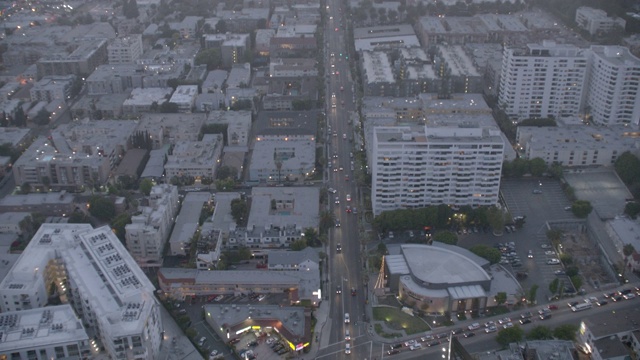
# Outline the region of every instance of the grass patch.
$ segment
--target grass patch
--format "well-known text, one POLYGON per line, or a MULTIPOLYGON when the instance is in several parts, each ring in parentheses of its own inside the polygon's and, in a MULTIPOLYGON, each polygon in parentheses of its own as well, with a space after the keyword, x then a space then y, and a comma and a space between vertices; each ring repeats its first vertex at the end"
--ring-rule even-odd
POLYGON ((379 335, 385 338, 393 338, 402 337, 402 334, 398 333, 388 333, 384 332, 381 324, 377 323, 374 326, 375 332, 379 335))
POLYGON ((490 308, 489 308, 486 316, 488 317, 505 314, 510 312, 510 310, 505 306, 498 306, 490 308))
POLYGON ((387 326, 393 329, 404 330, 408 336, 409 335, 428 331, 430 328, 423 320, 417 317, 409 315, 395 308, 383 307, 373 307, 373 314, 374 320, 380 321, 384 321, 387 326))

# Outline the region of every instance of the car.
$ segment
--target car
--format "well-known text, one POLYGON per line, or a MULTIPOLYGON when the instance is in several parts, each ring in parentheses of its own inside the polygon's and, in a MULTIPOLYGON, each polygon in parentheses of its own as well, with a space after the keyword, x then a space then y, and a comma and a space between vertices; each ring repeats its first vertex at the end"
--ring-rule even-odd
POLYGON ((465 331, 461 328, 456 328, 458 329, 454 329, 450 332, 455 335, 460 334, 461 334, 465 331))
POLYGON ((336 294, 340 294, 342 293, 342 289, 341 285, 338 285, 336 288, 336 294))
POLYGON ((528 258, 532 259, 534 256, 532 250, 529 250, 527 256, 528 258))
POLYGON ((337 168, 333 168, 333 172, 338 172, 338 168, 336 167, 337 168))
POLYGON ((409 347, 411 351, 422 349, 422 345, 418 343, 416 343, 416 344, 409 347))
POLYGON ((261 302, 262 301, 268 296, 266 294, 262 294, 257 297, 257 301, 261 302))
POLYGON ((577 301, 572 301, 574 302, 570 302, 567 304, 569 308, 574 307, 577 305, 581 303, 577 301))
POLYGON ((512 328, 515 325, 511 322, 507 322, 509 323, 505 323, 503 326, 504 329, 512 328))
POLYGON ((335 222, 335 227, 341 227, 341 224, 339 219, 336 219, 335 222))
POLYGON ((334 93, 332 93, 332 98, 336 98, 336 94, 334 93))
POLYGON ((616 296, 617 293, 616 292, 612 292, 610 293, 605 293, 602 295, 606 298, 611 298, 615 296, 616 296))
POLYGON ((339 197, 335 197, 335 204, 340 204, 340 200, 339 197))
POLYGON ((485 329, 485 333, 490 333, 495 332, 497 331, 497 327, 495 326, 490 326, 486 328, 485 329))
POLYGON ((542 244, 541 247, 543 249, 550 249, 551 247, 551 245, 547 244, 542 244))
POLYGON ((277 352, 284 348, 284 345, 280 343, 275 343, 275 344, 272 348, 273 352, 277 352))
POLYGON ((350 323, 350 317, 349 313, 345 313, 344 316, 344 322, 346 323, 350 323))
POLYGON ((357 212, 357 208, 355 207, 352 208, 352 213, 355 214, 359 213, 357 212))
POLYGON ((250 347, 257 347, 259 345, 257 341, 254 340, 254 341, 249 342, 247 345, 250 347))
POLYGON ((612 301, 617 302, 621 301, 622 299, 623 301, 623 297, 618 295, 616 296, 611 297, 612 301))
POLYGON ((609 301, 604 300, 600 300, 596 302, 596 305, 599 306, 603 306, 609 303, 607 302, 609 301))
POLYGON ((345 341, 347 341, 351 340, 350 333, 349 329, 346 329, 345 332, 345 341))
POLYGON ((540 314, 539 317, 541 320, 546 320, 551 318, 553 316, 550 314, 540 314))
POLYGON ((340 86, 340 91, 344 91, 344 87, 342 86, 340 86))
POLYGON ((393 239, 394 237, 394 233, 391 231, 388 232, 388 237, 389 239, 393 239))
POLYGON ((400 353, 400 351, 396 349, 391 350, 387 351, 388 356, 389 355, 392 355, 400 353))
POLYGON ((475 336, 475 333, 470 331, 467 332, 465 332, 464 331, 463 336, 466 338, 475 336))
POLYGON ((533 315, 530 311, 528 312, 523 313, 520 315, 521 319, 527 319, 532 317, 533 315))
POLYGON ((222 354, 219 354, 217 350, 212 350, 210 354, 209 355, 209 360, 215 360, 213 359, 221 358, 222 354))
POLYGON ((422 337, 419 339, 423 342, 430 341, 435 339, 433 335, 426 335, 422 337))
POLYGON ((571 211, 572 210, 572 206, 567 206, 563 209, 566 211, 571 211))
POLYGON ((554 256, 556 255, 555 251, 547 250, 546 252, 545 250, 545 255, 550 256, 554 256))
POLYGON ((337 193, 337 190, 332 188, 329 188, 328 191, 333 194, 337 193))
POLYGON ((347 181, 348 183, 349 179, 349 175, 345 175, 345 181, 347 181))
POLYGON ((556 265, 560 264, 560 260, 556 258, 550 258, 552 259, 548 259, 546 263, 549 265, 556 265))
POLYGON ((542 190, 538 189, 533 189, 532 193, 535 194, 542 194, 542 190))
POLYGON ((479 329, 482 326, 478 323, 474 323, 468 326, 468 330, 472 331, 475 330, 479 329))
POLYGON ((512 321, 511 320, 509 317, 504 317, 506 318, 501 319, 498 321, 501 325, 512 321))
POLYGON ((626 300, 632 299, 636 297, 636 294, 632 293, 627 294, 623 295, 623 298, 626 300))
POLYGON ((495 322, 493 321, 489 321, 485 323, 484 325, 485 329, 486 327, 495 326, 495 322))
POLYGON ((342 167, 343 166, 339 167, 339 171, 343 171, 345 169, 342 167))
POLYGON ((434 338, 439 339, 446 339, 443 341, 448 341, 448 339, 449 333, 440 333, 434 336, 436 337, 434 338))
POLYGON ((198 341, 198 346, 202 347, 206 341, 206 337, 201 337, 198 341))
POLYGON ((433 340, 425 344, 429 347, 436 346, 440 344, 441 343, 437 340, 433 340))
POLYGON ((551 304, 553 305, 549 305, 546 307, 550 310, 557 310, 558 308, 558 306, 556 305, 551 304))
POLYGON ((275 338, 271 337, 269 337, 268 339, 267 337, 266 344, 269 345, 270 345, 274 343, 275 342, 275 338))
POLYGON ((351 206, 347 205, 345 209, 346 212, 348 213, 352 213, 352 211, 351 206))
POLYGON ((346 139, 347 137, 346 133, 343 133, 343 139, 346 139))
POLYGON ((521 325, 523 325, 528 324, 532 322, 530 318, 526 318, 524 319, 520 319, 519 321, 521 325))
POLYGON ((406 347, 410 347, 410 346, 418 344, 419 343, 415 340, 407 340, 409 341, 404 342, 404 346, 406 347))
POLYGON ((335 29, 335 32, 338 32, 339 30, 339 29, 337 26, 335 29))
POLYGON ((346 196, 346 201, 351 201, 351 196, 352 195, 348 194, 346 196))
POLYGON ((213 300, 213 301, 217 302, 221 301, 224 297, 224 295, 220 295, 216 296, 213 300))
POLYGON ((554 271, 554 274, 558 276, 563 275, 565 275, 566 274, 564 270, 558 270, 554 271))
POLYGON ((356 296, 357 292, 356 288, 354 287, 352 287, 351 290, 351 294, 352 296, 356 296))
POLYGON ((395 350, 400 348, 404 345, 401 343, 396 344, 390 345, 390 349, 392 350, 395 350))

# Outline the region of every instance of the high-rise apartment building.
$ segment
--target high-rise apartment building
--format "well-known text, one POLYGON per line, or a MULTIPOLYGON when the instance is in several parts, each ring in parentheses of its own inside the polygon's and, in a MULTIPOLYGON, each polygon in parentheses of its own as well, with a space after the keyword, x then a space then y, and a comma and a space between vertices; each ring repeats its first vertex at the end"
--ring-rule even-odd
POLYGON ((616 46, 592 46, 587 49, 581 49, 571 45, 562 45, 549 41, 543 41, 542 45, 530 44, 523 48, 505 48, 503 58, 499 95, 499 104, 509 117, 515 121, 533 118, 580 116, 593 123, 603 125, 619 125, 638 124, 640 120, 640 59, 631 54, 627 48, 616 46))
POLYGON ((588 80, 586 84, 588 93, 585 105, 585 113, 591 122, 603 125, 638 125, 640 118, 640 59, 631 54, 627 48, 618 46, 591 46, 589 53, 589 65, 588 80))
POLYGON ((585 77, 588 59, 584 49, 580 49, 572 45, 561 45, 551 41, 543 41, 542 45, 536 44, 529 44, 524 48, 504 48, 502 68, 500 83, 499 104, 510 118, 520 120, 532 118, 556 117, 578 115, 582 101, 585 77))
POLYGON ((497 203, 505 144, 497 128, 484 127, 401 127, 375 127, 373 136, 372 181, 372 197, 373 211, 376 216, 384 211, 444 204, 456 207, 493 205, 497 203))

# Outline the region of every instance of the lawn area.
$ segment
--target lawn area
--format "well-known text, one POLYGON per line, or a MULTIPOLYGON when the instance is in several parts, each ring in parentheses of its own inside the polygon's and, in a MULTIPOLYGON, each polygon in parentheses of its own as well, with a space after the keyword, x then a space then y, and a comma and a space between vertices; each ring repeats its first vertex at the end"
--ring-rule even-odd
POLYGON ((374 307, 373 312, 374 320, 379 321, 384 321, 389 328, 396 330, 404 330, 408 336, 410 335, 422 332, 428 331, 430 328, 426 322, 417 317, 409 315, 396 308, 384 307, 374 307))

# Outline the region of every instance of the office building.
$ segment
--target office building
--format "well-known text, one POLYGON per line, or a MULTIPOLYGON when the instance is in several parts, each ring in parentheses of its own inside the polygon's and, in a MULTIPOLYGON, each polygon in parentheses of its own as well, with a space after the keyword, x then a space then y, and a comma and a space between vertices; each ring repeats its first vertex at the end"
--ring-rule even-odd
POLYGON ((467 126, 466 125, 443 127, 411 127, 407 126, 389 127, 378 127, 374 129, 372 149, 372 205, 374 214, 377 215, 384 211, 444 204, 455 207, 468 206, 490 206, 497 203, 505 144, 498 129, 491 127, 467 126))

